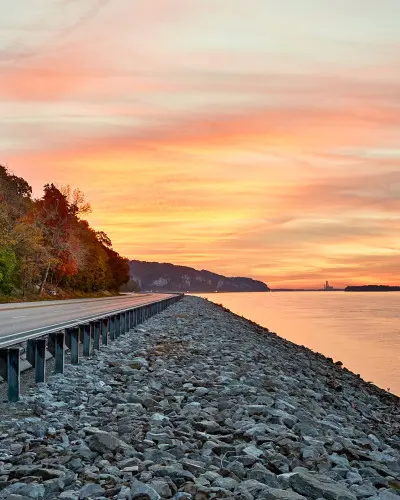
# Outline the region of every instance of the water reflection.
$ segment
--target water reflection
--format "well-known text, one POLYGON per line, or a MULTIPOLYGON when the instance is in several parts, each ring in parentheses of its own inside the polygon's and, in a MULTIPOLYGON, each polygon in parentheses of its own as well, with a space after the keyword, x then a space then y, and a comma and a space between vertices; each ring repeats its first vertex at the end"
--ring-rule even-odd
POLYGON ((331 292, 324 293, 312 292, 274 292, 272 293, 235 293, 201 294, 210 300, 222 304, 234 312, 244 316, 266 327, 293 342, 304 345, 336 360, 341 360, 345 366, 365 379, 400 396, 400 293, 395 292, 359 293, 331 292))

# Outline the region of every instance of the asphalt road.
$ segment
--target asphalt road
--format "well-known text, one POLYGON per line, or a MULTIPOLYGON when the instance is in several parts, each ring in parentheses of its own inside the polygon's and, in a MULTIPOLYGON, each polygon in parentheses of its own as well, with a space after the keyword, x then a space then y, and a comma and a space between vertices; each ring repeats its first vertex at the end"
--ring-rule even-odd
POLYGON ((47 327, 72 320, 76 320, 104 312, 104 313, 146 303, 168 297, 164 294, 127 294, 123 296, 109 298, 50 301, 0 305, 0 337, 4 337, 11 334, 26 332, 37 329, 47 327))

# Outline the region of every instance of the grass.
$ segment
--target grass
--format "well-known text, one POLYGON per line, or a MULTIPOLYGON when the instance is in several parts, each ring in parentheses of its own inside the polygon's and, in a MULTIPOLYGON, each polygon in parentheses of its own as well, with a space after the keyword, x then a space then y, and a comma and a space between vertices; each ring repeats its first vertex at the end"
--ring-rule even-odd
POLYGON ((120 293, 105 291, 87 293, 79 291, 63 290, 58 290, 57 295, 53 295, 43 294, 40 296, 36 294, 34 295, 29 295, 25 297, 17 296, 8 296, 0 295, 0 304, 32 302, 41 301, 68 300, 74 299, 97 298, 113 297, 121 295, 120 293))

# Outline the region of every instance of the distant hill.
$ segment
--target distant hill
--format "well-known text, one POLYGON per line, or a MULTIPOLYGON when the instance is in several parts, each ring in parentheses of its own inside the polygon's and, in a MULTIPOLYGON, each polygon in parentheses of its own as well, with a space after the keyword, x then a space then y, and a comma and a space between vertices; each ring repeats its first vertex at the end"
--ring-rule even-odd
POLYGON ((356 292, 373 292, 380 291, 378 292, 396 291, 400 291, 400 286, 375 285, 366 285, 362 286, 349 286, 345 288, 345 291, 356 292))
POLYGON ((162 292, 166 291, 187 292, 268 292, 269 288, 265 283, 248 278, 242 277, 227 277, 204 270, 199 271, 193 268, 165 263, 139 261, 133 259, 130 264, 131 279, 137 281, 143 291, 154 291, 162 292))

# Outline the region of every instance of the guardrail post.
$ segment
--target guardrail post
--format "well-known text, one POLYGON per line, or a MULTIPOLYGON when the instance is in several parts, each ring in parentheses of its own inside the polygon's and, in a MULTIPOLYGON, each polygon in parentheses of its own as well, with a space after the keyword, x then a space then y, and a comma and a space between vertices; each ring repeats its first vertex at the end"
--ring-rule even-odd
POLYGON ((63 331, 61 332, 57 332, 53 334, 49 335, 49 339, 48 346, 50 353, 54 356, 55 360, 55 373, 59 373, 64 374, 64 356, 65 352, 64 347, 65 335, 63 331))
POLYGON ((129 311, 127 311, 124 313, 125 325, 125 333, 128 333, 130 329, 130 316, 129 311))
POLYGON ((35 339, 30 339, 27 341, 26 350, 26 358, 27 360, 31 365, 33 368, 35 365, 35 339))
POLYGON ((83 325, 83 355, 84 357, 88 357, 90 356, 91 344, 91 327, 89 323, 87 323, 83 325))
POLYGON ((137 324, 137 309, 133 309, 132 311, 133 323, 133 328, 136 328, 137 324))
POLYGON ((73 328, 69 329, 69 334, 67 337, 69 344, 69 346, 67 342, 67 346, 70 348, 71 356, 71 364, 77 365, 79 362, 79 330, 78 326, 73 328))
POLYGON ((120 335, 123 335, 125 332, 125 313, 121 313, 120 316, 120 335))
POLYGON ((94 321, 93 324, 93 331, 94 335, 93 348, 95 350, 99 350, 100 348, 100 321, 94 321))
POLYGON ((18 402, 20 395, 20 348, 8 348, 0 350, 0 374, 3 378, 8 384, 8 402, 18 402))
POLYGON ((133 329, 135 326, 135 309, 132 309, 131 312, 131 328, 133 329))
POLYGON ((109 324, 109 320, 108 318, 104 318, 101 320, 102 336, 102 343, 103 345, 107 345, 108 343, 108 338, 109 324))
POLYGON ((35 383, 45 383, 46 359, 46 339, 42 338, 43 339, 36 339, 35 342, 34 356, 35 376, 35 383))
POLYGON ((15 402, 19 400, 20 392, 20 348, 9 348, 8 353, 8 400, 11 402, 15 402))
POLYGON ((117 314, 115 316, 115 338, 118 338, 120 335, 120 316, 121 315, 117 314))
POLYGON ((110 339, 113 340, 115 339, 115 315, 111 315, 109 318, 109 323, 110 339))

